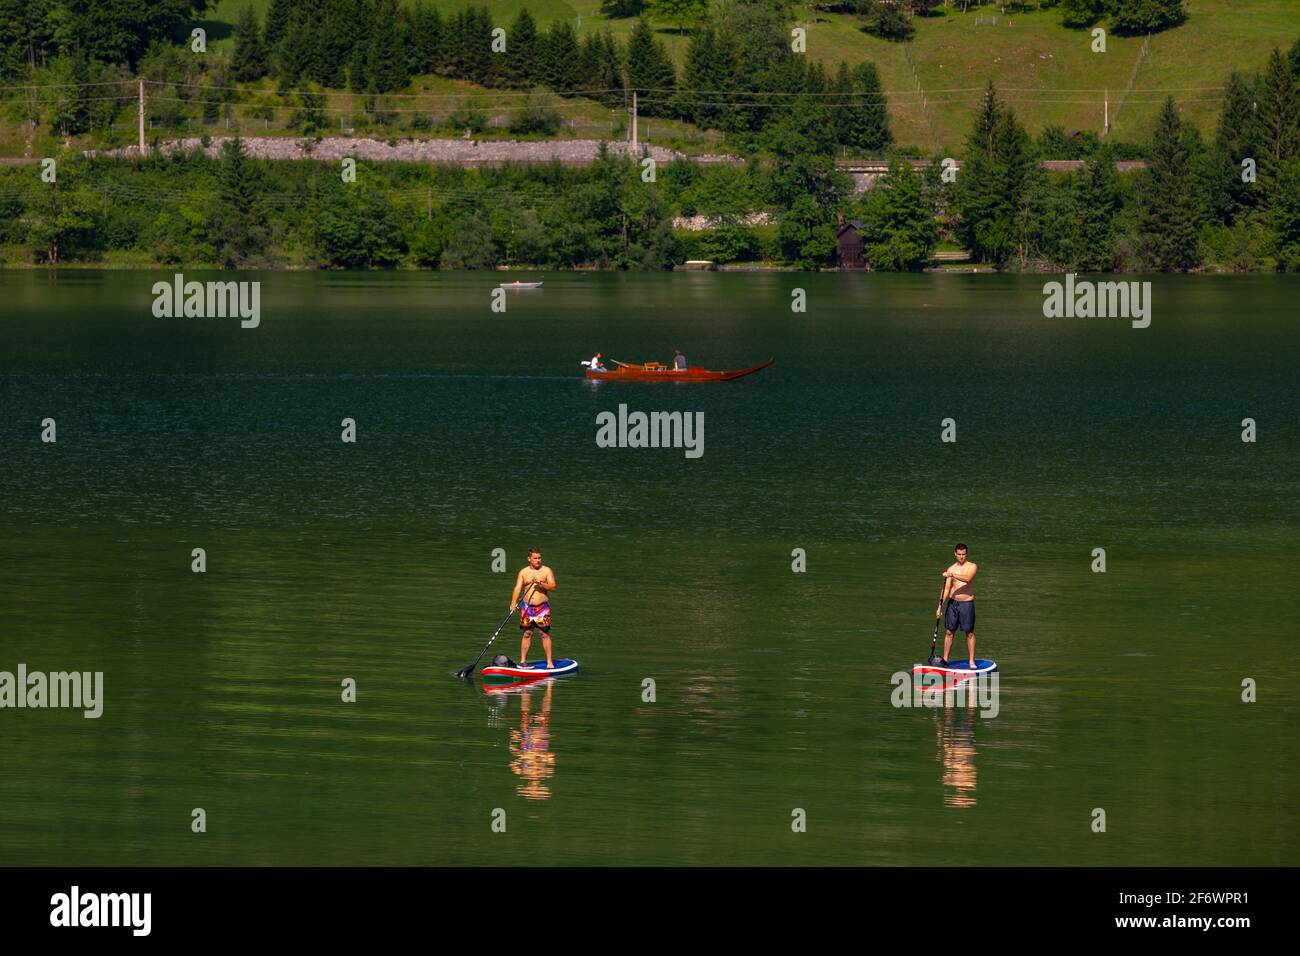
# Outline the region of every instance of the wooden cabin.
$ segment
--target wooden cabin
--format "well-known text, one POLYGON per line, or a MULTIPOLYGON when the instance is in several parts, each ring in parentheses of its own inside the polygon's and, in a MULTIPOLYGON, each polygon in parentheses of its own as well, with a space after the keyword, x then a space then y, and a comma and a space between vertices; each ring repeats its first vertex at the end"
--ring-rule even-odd
POLYGON ((865 224, 857 220, 846 220, 836 233, 838 265, 841 270, 865 270, 867 266, 864 253, 865 241, 865 224))

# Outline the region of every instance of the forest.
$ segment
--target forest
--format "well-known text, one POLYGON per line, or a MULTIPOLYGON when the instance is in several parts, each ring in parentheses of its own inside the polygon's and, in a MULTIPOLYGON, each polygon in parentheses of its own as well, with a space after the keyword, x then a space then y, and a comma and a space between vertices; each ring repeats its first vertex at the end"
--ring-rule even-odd
MULTIPOLYGON (((76 0, 0 1, 6 15, 0 61, 6 74, 38 78, 9 108, 30 110, 69 137, 116 123, 134 107, 134 75, 168 88, 169 110, 218 116, 254 84, 271 77, 303 135, 321 135, 323 92, 342 87, 372 99, 376 113, 417 75, 430 73, 538 92, 512 121, 512 132, 547 136, 559 121, 549 97, 585 96, 618 104, 635 90, 643 116, 666 115, 725 132, 731 163, 702 163, 688 157, 661 166, 649 182, 635 159, 611 149, 589 168, 537 165, 475 170, 399 163, 367 163, 353 184, 324 163, 251 159, 236 135, 214 159, 197 149, 127 160, 62 153, 56 183, 43 182, 35 166, 0 167, 0 260, 18 264, 92 263, 335 268, 668 268, 689 258, 808 270, 835 266, 836 232, 846 220, 862 222, 872 269, 911 270, 931 267, 937 249, 966 250, 972 263, 1022 270, 1294 270, 1300 267, 1300 42, 1273 52, 1263 71, 1226 76, 1215 134, 1204 137, 1168 98, 1145 142, 1116 141, 1051 125, 1033 137, 991 82, 971 115, 958 170, 944 176, 945 158, 896 145, 875 68, 866 62, 831 70, 791 49, 789 12, 780 4, 730 0, 694 18, 680 72, 646 17, 638 18, 624 42, 603 29, 578 36, 564 20, 541 28, 524 7, 507 26, 509 56, 496 56, 482 39, 495 29, 488 8, 467 6, 448 16, 429 3, 272 0, 264 18, 244 7, 229 55, 196 60, 176 38, 200 5, 174 0, 146 5, 120 4, 95 17, 76 0), (862 193, 838 161, 847 148, 889 160, 889 172, 862 193), (1077 171, 1051 171, 1043 159, 1083 160, 1077 171), (674 228, 675 217, 706 217, 703 231, 674 228), (1116 172, 1118 159, 1142 160, 1136 172, 1116 172)), ((1115 4, 1095 3, 1095 20, 1121 13, 1115 4)))

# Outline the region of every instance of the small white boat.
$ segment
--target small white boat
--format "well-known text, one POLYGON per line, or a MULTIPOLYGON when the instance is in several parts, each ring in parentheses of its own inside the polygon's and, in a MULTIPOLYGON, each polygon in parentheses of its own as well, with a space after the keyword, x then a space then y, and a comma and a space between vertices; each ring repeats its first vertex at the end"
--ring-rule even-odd
POLYGON ((516 281, 512 282, 504 282, 499 284, 499 288, 510 289, 526 290, 533 289, 540 289, 544 283, 540 281, 534 282, 525 282, 516 281))

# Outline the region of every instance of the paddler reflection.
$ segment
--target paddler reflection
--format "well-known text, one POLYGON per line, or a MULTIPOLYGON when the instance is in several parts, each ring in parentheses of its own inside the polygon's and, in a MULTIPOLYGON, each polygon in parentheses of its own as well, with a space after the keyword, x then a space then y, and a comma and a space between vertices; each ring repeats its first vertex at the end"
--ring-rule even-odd
POLYGON ((532 800, 546 800, 551 795, 548 783, 555 773, 556 755, 551 748, 550 724, 555 678, 549 678, 505 687, 484 687, 487 694, 518 697, 519 703, 518 728, 511 727, 508 744, 510 769, 519 779, 516 790, 520 796, 532 800))
POLYGON ((957 695, 952 703, 936 711, 936 730, 938 746, 938 758, 942 768, 943 796, 945 805, 955 807, 975 807, 976 801, 977 770, 975 762, 976 752, 974 728, 977 708, 976 694, 965 695, 966 700, 963 706, 961 695, 957 695))

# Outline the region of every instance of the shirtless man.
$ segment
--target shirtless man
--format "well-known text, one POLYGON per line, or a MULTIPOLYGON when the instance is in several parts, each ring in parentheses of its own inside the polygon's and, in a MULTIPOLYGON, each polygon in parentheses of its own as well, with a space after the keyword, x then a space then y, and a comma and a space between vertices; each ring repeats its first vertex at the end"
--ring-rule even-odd
POLYGON ((955 631, 962 630, 967 634, 970 669, 975 669, 975 619, 974 596, 971 584, 977 572, 977 564, 967 561, 967 546, 959 542, 954 548, 955 562, 942 575, 946 579, 944 593, 936 612, 936 619, 943 615, 944 600, 950 600, 944 622, 945 630, 945 640, 942 663, 946 666, 955 631))
POLYGON ((521 653, 519 662, 521 666, 527 663, 533 628, 541 632, 548 668, 553 667, 549 594, 557 588, 553 570, 543 565, 540 549, 531 548, 528 553, 528 566, 519 571, 511 598, 510 609, 514 608, 522 590, 526 596, 520 611, 521 653))

